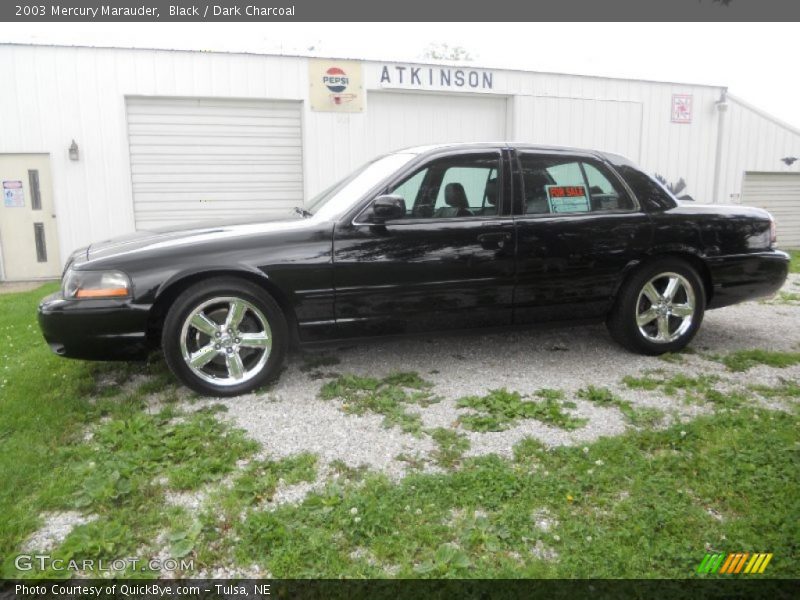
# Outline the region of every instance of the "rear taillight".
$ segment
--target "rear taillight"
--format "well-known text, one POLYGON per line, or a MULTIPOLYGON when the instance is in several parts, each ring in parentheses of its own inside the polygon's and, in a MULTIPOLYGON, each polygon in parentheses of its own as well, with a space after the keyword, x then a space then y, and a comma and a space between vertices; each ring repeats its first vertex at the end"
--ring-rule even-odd
POLYGON ((774 218, 770 215, 770 245, 775 246, 777 242, 777 238, 776 223, 774 218))

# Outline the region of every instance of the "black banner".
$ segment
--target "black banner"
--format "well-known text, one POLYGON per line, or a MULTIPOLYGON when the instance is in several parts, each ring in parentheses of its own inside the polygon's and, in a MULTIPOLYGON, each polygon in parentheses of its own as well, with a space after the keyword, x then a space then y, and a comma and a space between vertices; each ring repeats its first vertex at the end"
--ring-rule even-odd
POLYGON ((126 580, 6 581, 0 584, 0 596, 6 600, 77 600, 81 599, 124 600, 154 600, 162 598, 173 600, 206 599, 269 600, 273 598, 289 600, 479 600, 495 598, 513 600, 554 599, 667 599, 671 600, 732 599, 738 598, 780 600, 797 598, 798 580, 774 580, 751 576, 677 580, 188 580, 126 580))
POLYGON ((640 21, 800 21, 800 3, 793 0, 491 0, 404 0, 400 2, 378 2, 372 0, 218 0, 211 2, 200 0, 110 0, 106 1, 78 0, 3 0, 0 4, 0 21, 48 22, 95 21, 143 22, 212 21, 224 22, 295 21, 301 22, 326 21, 338 22, 399 21, 456 22, 549 21, 585 22, 640 21))

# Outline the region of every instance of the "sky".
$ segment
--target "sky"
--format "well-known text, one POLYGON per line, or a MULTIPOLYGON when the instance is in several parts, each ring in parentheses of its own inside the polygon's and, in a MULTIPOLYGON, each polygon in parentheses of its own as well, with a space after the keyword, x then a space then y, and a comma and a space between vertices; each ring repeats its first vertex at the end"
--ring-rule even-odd
POLYGON ((475 66, 728 86, 729 92, 782 120, 800 129, 800 77, 796 76, 800 53, 797 45, 800 23, 363 23, 69 23, 17 23, 0 29, 0 42, 89 45, 292 54, 346 58, 411 61, 422 59, 424 50, 432 43, 463 47, 472 55, 475 66))

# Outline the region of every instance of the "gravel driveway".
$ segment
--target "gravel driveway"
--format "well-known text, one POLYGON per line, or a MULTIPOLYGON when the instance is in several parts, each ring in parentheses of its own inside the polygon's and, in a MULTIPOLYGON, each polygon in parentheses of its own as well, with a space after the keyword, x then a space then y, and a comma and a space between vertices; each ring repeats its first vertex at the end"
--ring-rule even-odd
MULTIPOLYGON (((409 412, 418 412, 425 428, 442 427, 453 429, 470 440, 469 456, 493 453, 509 456, 515 444, 528 435, 549 446, 582 444, 602 436, 618 435, 630 427, 617 407, 596 405, 576 397, 577 390, 589 386, 606 387, 636 408, 653 407, 665 412, 664 423, 712 410, 706 405, 688 403, 659 391, 631 390, 620 381, 625 375, 638 376, 653 370, 663 371, 662 376, 711 374, 719 376, 721 389, 740 389, 749 384, 777 385, 781 378, 800 378, 800 365, 782 369, 756 366, 744 373, 733 373, 710 357, 744 349, 800 351, 800 302, 783 298, 744 304, 707 312, 702 328, 691 346, 696 354, 681 355, 675 362, 632 354, 615 345, 602 325, 551 330, 378 341, 327 350, 323 355, 337 358, 339 363, 310 370, 307 357, 294 357, 276 385, 271 390, 233 399, 196 401, 194 408, 220 402, 227 407, 226 416, 263 445, 263 455, 281 457, 304 452, 316 453, 323 464, 338 460, 354 467, 364 465, 398 479, 409 470, 408 456, 416 457, 425 470, 436 470, 430 454, 437 446, 428 434, 414 436, 395 427, 384 427, 382 415, 366 414, 361 416, 344 413, 340 400, 321 400, 320 387, 336 373, 381 377, 397 371, 414 371, 433 384, 432 392, 442 400, 425 407, 409 405, 409 412), (505 431, 481 433, 463 429, 456 419, 470 410, 457 407, 456 400, 464 396, 482 394, 500 387, 526 395, 545 387, 561 390, 575 405, 569 413, 588 420, 585 426, 569 432, 533 419, 523 419, 505 431)), ((800 294, 800 276, 792 274, 783 291, 800 294)))

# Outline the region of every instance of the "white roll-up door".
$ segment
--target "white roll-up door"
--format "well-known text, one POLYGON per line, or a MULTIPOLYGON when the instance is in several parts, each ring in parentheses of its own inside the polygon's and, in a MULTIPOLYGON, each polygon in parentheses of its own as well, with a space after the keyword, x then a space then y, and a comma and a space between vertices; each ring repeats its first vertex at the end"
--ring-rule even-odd
POLYGON ((502 141, 506 139, 507 99, 503 97, 484 95, 454 94, 430 94, 414 92, 369 92, 367 102, 368 136, 366 140, 366 158, 405 147, 418 145, 459 142, 502 141))
POLYGON ((800 173, 756 172, 747 172, 745 174, 740 204, 764 208, 769 211, 776 220, 778 236, 778 246, 782 248, 800 248, 800 173))
POLYGON ((127 98, 127 115, 136 229, 176 225, 196 221, 212 221, 230 218, 267 217, 282 214, 303 202, 301 107, 300 102, 181 98, 127 98))

